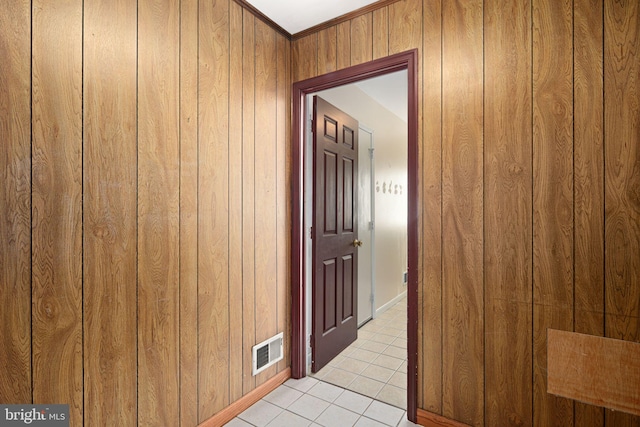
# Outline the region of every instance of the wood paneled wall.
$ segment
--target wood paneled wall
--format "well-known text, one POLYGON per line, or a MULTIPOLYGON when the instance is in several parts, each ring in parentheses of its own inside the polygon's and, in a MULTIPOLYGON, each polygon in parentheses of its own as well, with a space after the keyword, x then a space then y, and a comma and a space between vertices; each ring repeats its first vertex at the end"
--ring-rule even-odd
POLYGON ((251 346, 283 330, 289 337, 289 169, 291 54, 290 41, 231 0, 113 0, 18 0, 0 5, 0 238, 0 403, 69 403, 72 425, 119 425, 196 426, 289 366, 289 358, 254 378, 251 373, 251 346))
POLYGON ((231 0, 83 0, 17 0, 0 5, 0 306, 0 402, 70 403, 73 425, 197 425, 288 367, 288 358, 256 377, 251 376, 250 346, 282 330, 289 337, 289 255, 290 83, 417 47, 421 53, 419 91, 420 177, 419 408, 473 425, 541 425, 638 426, 639 418, 551 396, 546 391, 546 329, 553 328, 640 342, 640 87, 640 6, 632 0, 401 0, 291 41, 231 0))
POLYGON ((401 0, 342 23, 294 38, 292 45, 294 82, 415 47, 420 50, 420 190, 422 211, 420 243, 419 316, 419 408, 473 425, 512 425, 639 426, 640 418, 551 396, 546 391, 547 327, 640 342, 640 89, 640 9, 636 1, 600 0, 401 0))

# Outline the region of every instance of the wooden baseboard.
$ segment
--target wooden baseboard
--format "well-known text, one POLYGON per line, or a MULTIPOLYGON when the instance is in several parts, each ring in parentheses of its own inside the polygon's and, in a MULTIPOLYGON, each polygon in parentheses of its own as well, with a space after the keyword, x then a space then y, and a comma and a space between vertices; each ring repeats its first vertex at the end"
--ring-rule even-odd
POLYGON ((449 419, 440 415, 429 412, 421 409, 417 409, 417 420, 419 425, 426 427, 468 427, 468 425, 460 422, 449 419))
POLYGON ((287 368, 260 386, 238 400, 225 408, 212 417, 200 424, 199 427, 219 427, 224 425, 275 389, 291 377, 291 368, 287 368))

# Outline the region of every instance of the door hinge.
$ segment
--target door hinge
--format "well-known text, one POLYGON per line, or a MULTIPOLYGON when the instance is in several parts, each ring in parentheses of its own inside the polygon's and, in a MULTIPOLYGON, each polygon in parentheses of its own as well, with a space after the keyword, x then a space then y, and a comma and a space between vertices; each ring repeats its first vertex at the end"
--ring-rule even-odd
POLYGON ((369 148, 368 151, 369 151, 369 155, 370 159, 373 159, 374 157, 374 148, 369 148))
POLYGON ((368 227, 369 230, 374 230, 374 222, 372 221, 370 221, 368 225, 369 229, 368 227))
POLYGON ((313 227, 310 227, 310 239, 313 239, 313 227))

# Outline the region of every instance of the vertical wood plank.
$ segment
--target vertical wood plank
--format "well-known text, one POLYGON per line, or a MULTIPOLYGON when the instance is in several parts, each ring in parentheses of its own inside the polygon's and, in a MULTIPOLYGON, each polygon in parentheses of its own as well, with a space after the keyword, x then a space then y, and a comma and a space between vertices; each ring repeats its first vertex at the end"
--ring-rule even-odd
POLYGON ((422 306, 419 312, 422 318, 418 326, 422 343, 419 352, 422 356, 419 366, 419 394, 418 407, 437 414, 442 414, 442 239, 442 73, 442 0, 425 0, 423 9, 424 15, 423 53, 424 55, 422 107, 424 122, 424 133, 422 141, 423 163, 420 165, 422 169, 423 208, 422 249, 423 267, 422 306))
POLYGON ((243 9, 238 3, 230 2, 230 64, 229 87, 230 98, 229 111, 229 272, 230 354, 235 356, 230 357, 230 401, 234 402, 243 396, 243 295, 242 277, 243 241, 242 218, 242 119, 243 106, 242 98, 243 24, 243 9))
POLYGON ((551 328, 566 330, 573 330, 573 120, 572 1, 533 0, 533 141, 534 145, 533 160, 534 198, 533 202, 534 312, 534 425, 573 424, 573 403, 568 400, 548 395, 546 391, 546 329, 551 328))
MULTIPOLYGON (((318 46, 318 37, 317 32, 296 40, 292 43, 293 51, 293 82, 301 81, 313 77, 317 76, 318 64, 317 54, 318 46)), ((338 46, 338 58, 340 58, 340 43, 338 46)), ((338 67, 340 67, 340 63, 338 61, 338 67)))
POLYGON ((31 402, 32 396, 31 381, 31 175, 31 116, 30 93, 31 59, 31 2, 24 0, 1 3, 0 10, 0 93, 0 191, 0 204, 2 215, 0 219, 0 282, 3 288, 0 294, 0 335, 4 344, 0 347, 0 365, 4 367, 0 372, 0 401, 7 404, 31 402))
POLYGON ((202 0, 199 7, 199 136, 199 173, 198 186, 199 190, 198 245, 198 303, 199 415, 201 422, 215 414, 229 404, 229 274, 228 270, 229 254, 228 204, 229 172, 228 158, 229 148, 229 0, 213 2, 202 0))
POLYGON ((351 21, 346 21, 337 25, 337 69, 341 69, 349 67, 351 65, 351 21))
MULTIPOLYGON (((574 0, 574 154, 575 276, 575 292, 574 330, 578 332, 604 336, 604 206, 603 85, 603 0, 574 0)), ((604 425, 604 412, 602 408, 576 402, 575 407, 575 425, 596 427, 604 425)))
POLYGON ((482 187, 483 183, 482 158, 483 143, 482 32, 482 1, 449 1, 443 4, 443 87, 447 89, 443 94, 443 299, 443 416, 474 425, 484 424, 484 406, 483 285, 482 187))
POLYGON ((180 171, 180 286, 179 294, 180 306, 180 331, 179 346, 180 368, 180 426, 192 426, 198 424, 198 316, 198 186, 198 0, 181 0, 180 5, 180 171))
POLYGON ((351 21, 351 32, 350 36, 351 44, 351 65, 355 65, 366 62, 371 61, 373 54, 373 30, 372 13, 368 13, 354 18, 351 21))
POLYGON ((70 424, 82 425, 83 398, 82 323, 82 64, 82 1, 68 0, 59 2, 33 2, 32 83, 32 153, 33 169, 32 206, 33 232, 32 245, 33 279, 32 283, 33 401, 37 403, 66 403, 70 405, 70 424))
POLYGON ((573 300, 571 256, 572 241, 571 237, 573 189, 572 166, 573 151, 572 140, 572 40, 572 18, 571 0, 556 1, 534 0, 533 14, 534 26, 533 56, 534 123, 534 257, 535 303, 564 308, 572 307, 573 300), (546 254, 548 248, 556 248, 556 254, 546 254))
MULTIPOLYGON (((640 85, 638 81, 640 70, 640 17, 640 6, 635 2, 615 2, 608 0, 605 4, 606 45, 605 56, 606 66, 605 109, 606 143, 605 147, 606 223, 606 313, 618 316, 640 317, 640 277, 637 273, 640 269, 640 215, 638 191, 640 180, 638 169, 640 162, 640 135, 638 131, 640 114, 640 85)), ((607 324, 607 336, 624 339, 624 330, 621 325, 607 324)), ((636 333, 627 331, 631 336, 636 333)))
POLYGON ((256 344, 255 283, 255 216, 256 212, 255 203, 255 107, 255 16, 245 12, 243 20, 243 112, 242 157, 242 196, 243 214, 242 218, 243 240, 243 256, 242 260, 243 278, 242 282, 243 290, 243 340, 245 352, 243 359, 244 371, 243 389, 245 394, 253 390, 256 385, 255 379, 252 375, 251 347, 256 344))
POLYGON ((486 0, 484 14, 485 59, 484 114, 485 134, 484 138, 485 202, 485 299, 485 424, 490 425, 529 425, 533 422, 532 405, 532 267, 531 241, 532 237, 532 195, 531 62, 531 6, 529 1, 486 0))
POLYGON ((421 48, 423 28, 422 27, 422 0, 403 0, 394 3, 388 6, 389 12, 389 54, 393 54, 403 52, 415 48, 421 48))
POLYGON ((135 425, 137 421, 136 379, 137 375, 136 274, 136 163, 137 159, 136 136, 136 63, 137 15, 136 4, 126 0, 85 0, 84 5, 84 158, 83 180, 84 184, 83 247, 84 281, 91 286, 84 286, 84 354, 89 356, 84 358, 84 421, 86 425, 135 425), (104 25, 106 18, 110 25, 104 25))
POLYGON ((145 391, 138 394, 138 423, 142 425, 179 425, 179 420, 179 340, 179 161, 179 114, 178 110, 179 88, 179 6, 178 1, 138 0, 138 245, 138 388, 145 391))
MULTIPOLYGON (((606 333, 606 337, 635 341, 640 341, 640 247, 640 175, 637 168, 640 163, 640 86, 638 80, 640 73, 640 6, 638 2, 606 0, 604 4, 605 42, 605 154, 605 215, 606 333)), ((618 412, 606 411, 606 425, 627 426, 640 426, 640 418, 618 412)))
POLYGON ((604 335, 604 211, 604 153, 603 134, 604 130, 603 115, 603 31, 602 22, 603 0, 574 0, 574 119, 575 221, 575 331, 595 335, 604 335))
MULTIPOLYGON (((263 341, 277 333, 277 285, 276 281, 277 271, 277 254, 274 248, 277 236, 276 175, 276 127, 277 123, 276 84, 276 62, 277 56, 275 31, 259 20, 256 23, 255 41, 256 72, 255 93, 255 134, 256 138, 255 151, 255 201, 257 209, 254 222, 255 226, 255 236, 254 245, 255 249, 256 299, 256 344, 263 341)), ((268 368, 257 376, 255 384, 260 385, 276 373, 276 365, 268 368)))
MULTIPOLYGON (((388 56, 389 52, 389 32, 388 7, 383 7, 373 11, 373 22, 372 26, 373 36, 373 55, 372 59, 377 59, 388 56)), ((434 6, 439 8, 439 3, 434 6)))
POLYGON ((277 49, 277 83, 276 108, 277 112, 276 125, 276 170, 277 240, 276 244, 277 252, 277 300, 278 332, 284 331, 284 359, 278 363, 278 371, 282 371, 291 365, 290 359, 291 333, 291 314, 290 264, 289 260, 291 236, 290 230, 291 218, 291 202, 290 179, 291 175, 290 156, 291 150, 290 143, 291 139, 290 102, 291 97, 290 82, 290 43, 284 36, 278 35, 276 43, 277 49))
POLYGON ((336 52, 337 46, 337 35, 336 26, 333 26, 318 32, 318 52, 317 56, 318 60, 318 74, 324 74, 335 71, 337 68, 337 56, 336 52))

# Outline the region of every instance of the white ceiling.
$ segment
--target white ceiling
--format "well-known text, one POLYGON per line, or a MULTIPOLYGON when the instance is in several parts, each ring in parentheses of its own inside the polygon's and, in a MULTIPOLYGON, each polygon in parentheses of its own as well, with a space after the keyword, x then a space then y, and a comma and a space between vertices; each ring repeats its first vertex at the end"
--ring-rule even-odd
POLYGON ((295 34, 299 32, 376 2, 378 0, 245 0, 250 4, 266 16, 291 34, 295 34))

